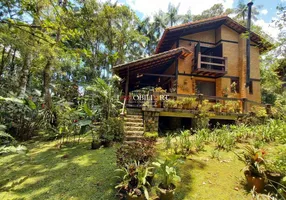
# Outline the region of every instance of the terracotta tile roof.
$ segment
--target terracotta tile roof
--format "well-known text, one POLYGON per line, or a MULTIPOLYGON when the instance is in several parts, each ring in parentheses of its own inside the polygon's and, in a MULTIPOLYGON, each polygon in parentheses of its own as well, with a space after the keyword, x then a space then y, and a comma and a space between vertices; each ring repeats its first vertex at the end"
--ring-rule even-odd
MULTIPOLYGON (((231 28, 237 32, 239 33, 243 33, 247 31, 247 28, 243 26, 237 22, 226 15, 221 15, 223 16, 218 16, 206 19, 196 21, 183 24, 171 27, 169 27, 164 31, 163 35, 158 44, 155 53, 159 53, 164 51, 171 47, 178 38, 185 35, 190 34, 197 32, 202 32, 202 30, 205 31, 209 26, 209 30, 214 29, 218 26, 222 25, 223 24, 231 28)), ((262 37, 257 34, 253 32, 251 32, 251 40, 257 44, 260 49, 260 51, 264 51, 272 47, 272 44, 271 44, 267 42, 262 43, 263 39, 263 37, 262 37)))
POLYGON ((173 56, 184 54, 190 54, 191 52, 187 49, 183 47, 179 47, 171 50, 162 52, 157 54, 152 55, 148 57, 140 59, 127 63, 118 65, 113 67, 113 69, 115 72, 120 70, 125 69, 129 67, 131 69, 132 67, 143 66, 147 64, 152 62, 153 61, 161 60, 165 58, 169 58, 173 56))

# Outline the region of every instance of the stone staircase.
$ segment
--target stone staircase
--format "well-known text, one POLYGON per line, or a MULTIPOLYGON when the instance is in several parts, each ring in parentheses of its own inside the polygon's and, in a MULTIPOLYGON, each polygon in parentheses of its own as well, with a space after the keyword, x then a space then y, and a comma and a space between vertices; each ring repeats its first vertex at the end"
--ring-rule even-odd
POLYGON ((142 113, 141 109, 127 109, 127 114, 124 118, 125 124, 124 122, 125 139, 125 143, 130 143, 138 140, 139 139, 143 138, 144 131, 144 127, 142 113))

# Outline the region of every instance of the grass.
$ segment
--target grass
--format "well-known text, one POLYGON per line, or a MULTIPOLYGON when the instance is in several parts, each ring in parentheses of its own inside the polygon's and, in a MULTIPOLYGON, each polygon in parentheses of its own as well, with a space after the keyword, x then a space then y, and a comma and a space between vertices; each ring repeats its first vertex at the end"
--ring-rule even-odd
MULTIPOLYGON (((0 165, 1 176, 0 181, 0 199, 6 200, 11 199, 25 199, 29 200, 42 199, 77 199, 114 200, 116 192, 114 188, 116 180, 114 179, 116 166, 116 147, 104 148, 97 150, 89 150, 90 142, 84 141, 77 145, 68 145, 58 150, 56 141, 52 142, 35 142, 27 145, 30 150, 27 155, 11 155, 1 156, 0 165)), ((199 199, 229 199, 234 200, 251 199, 251 194, 245 187, 245 180, 242 170, 244 164, 237 159, 236 155, 232 152, 221 151, 216 158, 212 158, 212 153, 215 147, 211 144, 206 146, 204 151, 192 154, 185 159, 183 163, 179 165, 179 174, 183 180, 178 185, 176 192, 176 199, 180 200, 199 199)), ((165 155, 166 151, 162 149, 162 141, 157 146, 159 156, 165 155)), ((276 147, 272 144, 267 144, 265 151, 275 151, 276 147)), ((152 189, 153 197, 155 189, 152 189)))
MULTIPOLYGON (((238 143, 232 151, 228 151, 220 150, 219 153, 214 156, 215 145, 211 143, 205 146, 204 150, 197 153, 190 154, 187 158, 183 159, 183 162, 177 166, 179 175, 181 176, 181 182, 177 184, 176 195, 176 199, 181 200, 221 199, 229 199, 233 200, 252 199, 252 194, 246 183, 245 177, 242 170, 245 166, 237 157, 233 151, 240 151, 246 144, 238 143)), ((263 145, 263 149, 271 155, 277 155, 278 146, 282 146, 281 144, 271 143, 263 145)), ((159 146, 157 147, 158 151, 158 156, 164 157, 171 153, 165 150, 161 141, 159 146)))
POLYGON ((61 149, 56 148, 56 142, 38 142, 27 146, 31 149, 27 155, 10 155, 1 157, 0 164, 1 177, 0 180, 0 199, 34 199, 91 199, 100 200, 115 199, 115 192, 114 187, 115 183, 114 176, 114 170, 116 169, 115 154, 115 147, 107 148, 96 150, 89 150, 89 143, 84 142, 78 145, 66 147, 61 149))
POLYGON ((214 199, 215 196, 218 199, 233 199, 231 200, 251 199, 251 195, 245 189, 243 172, 240 170, 244 167, 243 163, 239 162, 233 152, 229 152, 221 151, 219 154, 219 158, 211 158, 211 151, 213 151, 213 147, 207 146, 204 152, 200 152, 199 154, 195 154, 188 157, 187 158, 184 163, 179 166, 179 172, 182 178, 182 182, 179 184, 177 192, 177 199, 183 200, 184 199, 214 199))

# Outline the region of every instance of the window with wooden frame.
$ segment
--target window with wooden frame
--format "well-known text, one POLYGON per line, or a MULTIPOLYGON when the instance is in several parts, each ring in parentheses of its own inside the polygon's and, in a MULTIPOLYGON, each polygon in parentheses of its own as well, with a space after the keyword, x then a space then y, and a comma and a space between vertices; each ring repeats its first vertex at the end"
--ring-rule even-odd
POLYGON ((250 81, 249 84, 249 94, 253 94, 253 81, 250 81))
POLYGON ((232 93, 239 93, 239 86, 240 88, 239 83, 239 78, 238 77, 236 78, 231 78, 230 87, 232 93))

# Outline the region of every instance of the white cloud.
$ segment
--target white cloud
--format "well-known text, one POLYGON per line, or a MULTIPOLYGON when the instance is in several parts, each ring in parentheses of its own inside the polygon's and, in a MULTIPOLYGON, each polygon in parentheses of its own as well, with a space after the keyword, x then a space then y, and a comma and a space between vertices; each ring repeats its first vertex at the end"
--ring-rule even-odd
POLYGON ((261 26, 263 31, 265 32, 274 39, 277 40, 279 32, 280 32, 278 28, 273 25, 275 24, 271 23, 268 23, 261 19, 256 21, 255 20, 255 24, 261 26))
POLYGON ((223 4, 225 8, 231 8, 233 4, 234 0, 171 0, 126 0, 126 3, 133 9, 142 13, 146 16, 151 15, 159 11, 160 9, 164 11, 167 11, 168 5, 170 1, 173 5, 178 5, 180 2, 179 13, 180 14, 184 14, 190 9, 193 15, 194 14, 199 14, 204 10, 208 9, 212 6, 217 3, 221 3, 223 4))
POLYGON ((267 9, 263 9, 262 11, 261 9, 261 14, 265 15, 269 12, 268 11, 267 9))

